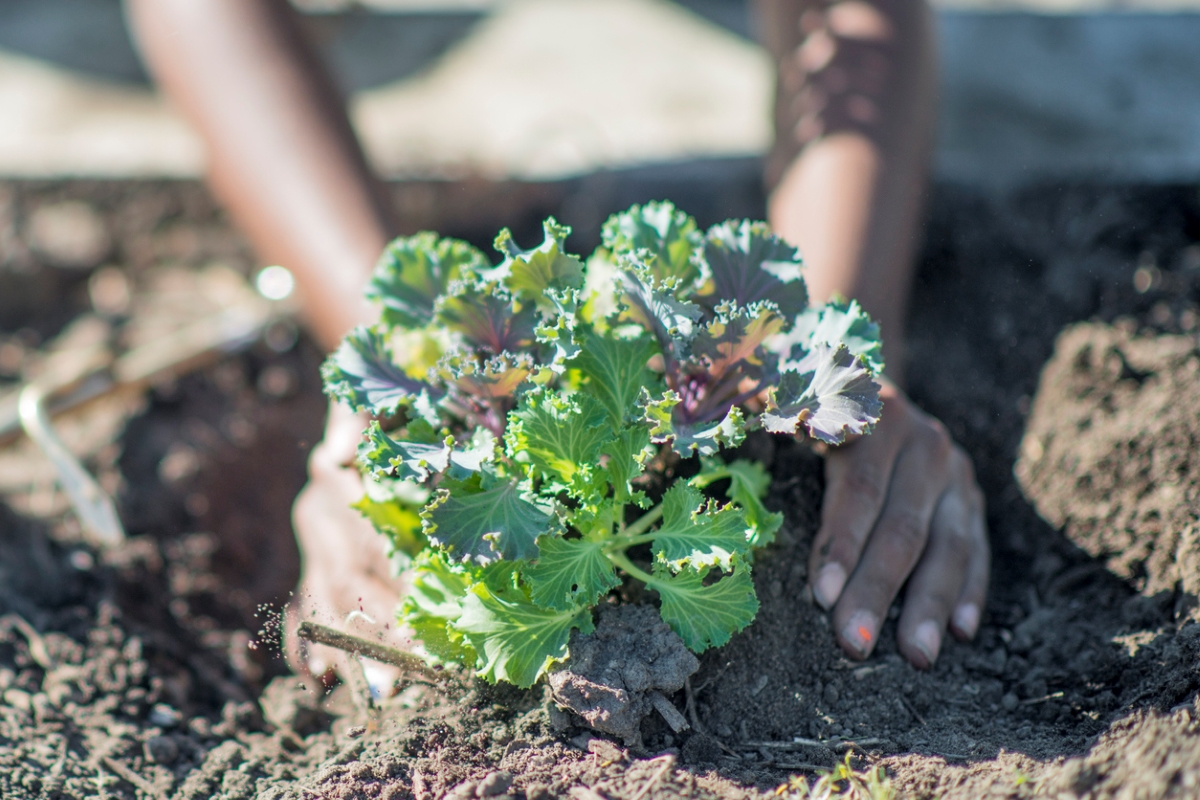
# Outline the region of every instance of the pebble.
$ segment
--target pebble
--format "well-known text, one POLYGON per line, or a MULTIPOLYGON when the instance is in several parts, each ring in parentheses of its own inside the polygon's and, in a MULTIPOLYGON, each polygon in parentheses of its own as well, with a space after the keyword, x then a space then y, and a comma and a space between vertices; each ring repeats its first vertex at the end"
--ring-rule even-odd
POLYGON ((1018 697, 1014 693, 1010 692, 1005 694, 1001 700, 1002 707, 1007 711, 1012 711, 1016 709, 1019 703, 1018 697))
POLYGON ((145 756, 151 762, 165 766, 173 764, 179 756, 179 748, 172 738, 165 736, 155 736, 146 741, 143 748, 145 756))
POLYGON ((154 725, 164 728, 169 728, 178 725, 182 719, 182 714, 171 706, 164 703, 157 703, 150 711, 148 717, 150 722, 154 725))
POLYGON ((823 700, 826 705, 831 707, 836 705, 840 696, 838 689, 833 684, 829 684, 824 688, 823 695, 823 700))
POLYGON ((346 731, 346 736, 353 739, 363 736, 366 732, 366 728, 363 726, 353 726, 346 731))
POLYGON ((506 794, 513 782, 513 776, 506 772, 492 772, 485 777, 478 785, 475 791, 477 797, 481 798, 490 797, 495 797, 506 794))

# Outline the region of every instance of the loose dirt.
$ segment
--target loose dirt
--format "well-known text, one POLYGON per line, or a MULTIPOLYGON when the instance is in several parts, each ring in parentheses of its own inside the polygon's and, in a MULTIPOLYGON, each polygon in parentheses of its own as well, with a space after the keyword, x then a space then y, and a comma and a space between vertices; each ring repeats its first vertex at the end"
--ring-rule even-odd
MULTIPOLYGON (((778 542, 755 561, 760 617, 727 647, 703 655, 689 687, 668 697, 692 726, 679 734, 654 713, 641 724, 639 748, 595 736, 550 703, 547 691, 473 685, 459 692, 416 683, 374 708, 343 685, 329 693, 287 674, 273 649, 272 616, 258 607, 283 602, 297 572, 287 513, 323 410, 314 372, 320 356, 302 339, 286 347, 258 347, 156 392, 116 442, 120 502, 132 539, 119 551, 101 556, 78 543, 61 511, 35 519, 36 503, 0 517, 0 797, 308 798, 509 797, 644 798, 762 796, 789 778, 852 756, 854 765, 883 764, 904 797, 1193 797, 1200 791, 1199 626, 1196 615, 1200 490, 1195 399, 1200 393, 1200 205, 1194 189, 1085 187, 1038 189, 998 199, 947 186, 937 191, 909 329, 908 379, 914 398, 942 420, 972 456, 987 499, 994 554, 992 591, 976 642, 948 642, 935 668, 919 672, 898 657, 891 623, 867 662, 850 662, 836 647, 825 616, 805 600, 807 552, 820 510, 821 461, 800 445, 759 438, 744 449, 768 462, 775 478, 767 504, 787 516, 778 542)), ((0 224, 0 378, 12 381, 39 344, 88 307, 88 265, 62 266, 63 253, 99 258, 100 247, 54 248, 52 225, 41 224, 34 248, 26 223, 40 206, 76 200, 89 206, 108 232, 105 256, 139 284, 167 261, 196 268, 217 259, 245 272, 251 259, 198 187, 188 184, 49 184, 5 183, 0 224)))

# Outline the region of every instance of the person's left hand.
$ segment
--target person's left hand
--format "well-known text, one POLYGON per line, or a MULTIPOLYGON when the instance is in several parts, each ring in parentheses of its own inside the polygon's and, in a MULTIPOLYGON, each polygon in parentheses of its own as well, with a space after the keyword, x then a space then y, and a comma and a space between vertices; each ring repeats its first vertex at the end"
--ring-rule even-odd
POLYGON ((826 483, 821 522, 810 556, 809 573, 813 598, 823 607, 830 610, 841 648, 859 660, 871 654, 889 607, 907 580, 908 586, 899 623, 898 640, 901 653, 918 668, 929 668, 936 661, 947 625, 961 639, 971 639, 977 631, 988 585, 990 556, 984 513, 984 499, 969 459, 938 420, 921 411, 893 384, 881 379, 882 417, 872 434, 828 451, 826 455, 826 483))

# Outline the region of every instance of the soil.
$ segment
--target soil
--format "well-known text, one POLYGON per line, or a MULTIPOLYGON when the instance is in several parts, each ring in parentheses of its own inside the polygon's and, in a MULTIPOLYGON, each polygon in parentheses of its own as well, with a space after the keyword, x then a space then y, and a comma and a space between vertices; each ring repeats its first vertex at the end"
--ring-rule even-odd
MULTIPOLYGON (((1200 490, 1195 402, 1200 390, 1200 201, 1193 187, 1043 187, 997 198, 945 185, 935 192, 910 326, 908 380, 913 398, 943 421, 972 457, 987 500, 993 551, 992 587, 980 634, 974 643, 948 642, 935 668, 921 672, 900 659, 888 624, 871 659, 852 663, 837 649, 824 614, 805 600, 805 566, 822 490, 821 461, 803 446, 764 438, 746 443, 747 454, 767 460, 775 478, 767 505, 787 515, 777 543, 755 561, 760 617, 727 647, 704 654, 687 688, 667 696, 692 725, 678 734, 657 714, 645 718, 637 745, 595 736, 550 702, 548 689, 411 684, 395 697, 373 705, 343 684, 329 693, 287 673, 277 654, 277 612, 298 570, 287 514, 324 409, 315 374, 320 355, 304 338, 262 343, 156 392, 88 465, 112 469, 129 543, 101 554, 82 544, 60 507, 11 493, 0 520, 0 793, 4 798, 351 798, 500 797, 645 798, 765 796, 790 778, 850 757, 855 766, 881 763, 904 797, 1195 797, 1200 779, 1200 624, 1197 620, 1200 490)), ((96 267, 114 263, 137 288, 168 264, 198 269, 216 260, 245 273, 254 261, 200 187, 189 183, 0 183, 0 389, 16 380, 43 345, 90 307, 89 281, 96 267), (91 213, 97 222, 57 241, 56 224, 91 213)), ((571 185, 514 189, 510 218, 519 237, 548 204, 570 222, 571 185)), ((484 237, 449 211, 429 225, 480 241, 484 237)), ((478 193, 436 186, 397 189, 441 198, 478 193)), ((761 217, 760 199, 721 212, 761 217)))

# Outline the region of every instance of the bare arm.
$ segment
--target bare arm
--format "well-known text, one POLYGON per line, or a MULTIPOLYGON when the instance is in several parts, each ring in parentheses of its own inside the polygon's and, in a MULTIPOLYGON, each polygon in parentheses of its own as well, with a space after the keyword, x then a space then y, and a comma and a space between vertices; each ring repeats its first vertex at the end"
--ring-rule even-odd
POLYGON ((285 265, 294 272, 308 318, 321 344, 331 349, 351 326, 370 318, 361 293, 371 267, 394 231, 383 191, 370 172, 346 116, 343 101, 300 34, 293 12, 284 0, 127 0, 126 9, 142 52, 153 74, 203 137, 207 150, 210 185, 263 259, 285 265))
MULTIPOLYGON (((804 252, 813 299, 823 301, 835 293, 856 298, 881 323, 891 379, 900 383, 904 369, 903 335, 935 116, 935 54, 931 12, 922 0, 760 0, 765 32, 780 73, 776 100, 776 145, 768 170, 771 224, 804 252)), ((821 524, 810 554, 810 584, 816 601, 830 610, 840 643, 851 654, 862 659, 872 652, 891 603, 907 583, 898 633, 900 650, 914 663, 925 668, 936 661, 947 626, 959 637, 972 638, 980 622, 988 579, 989 558, 983 500, 969 459, 938 421, 916 408, 894 383, 883 382, 884 415, 872 436, 828 452, 821 524)))

